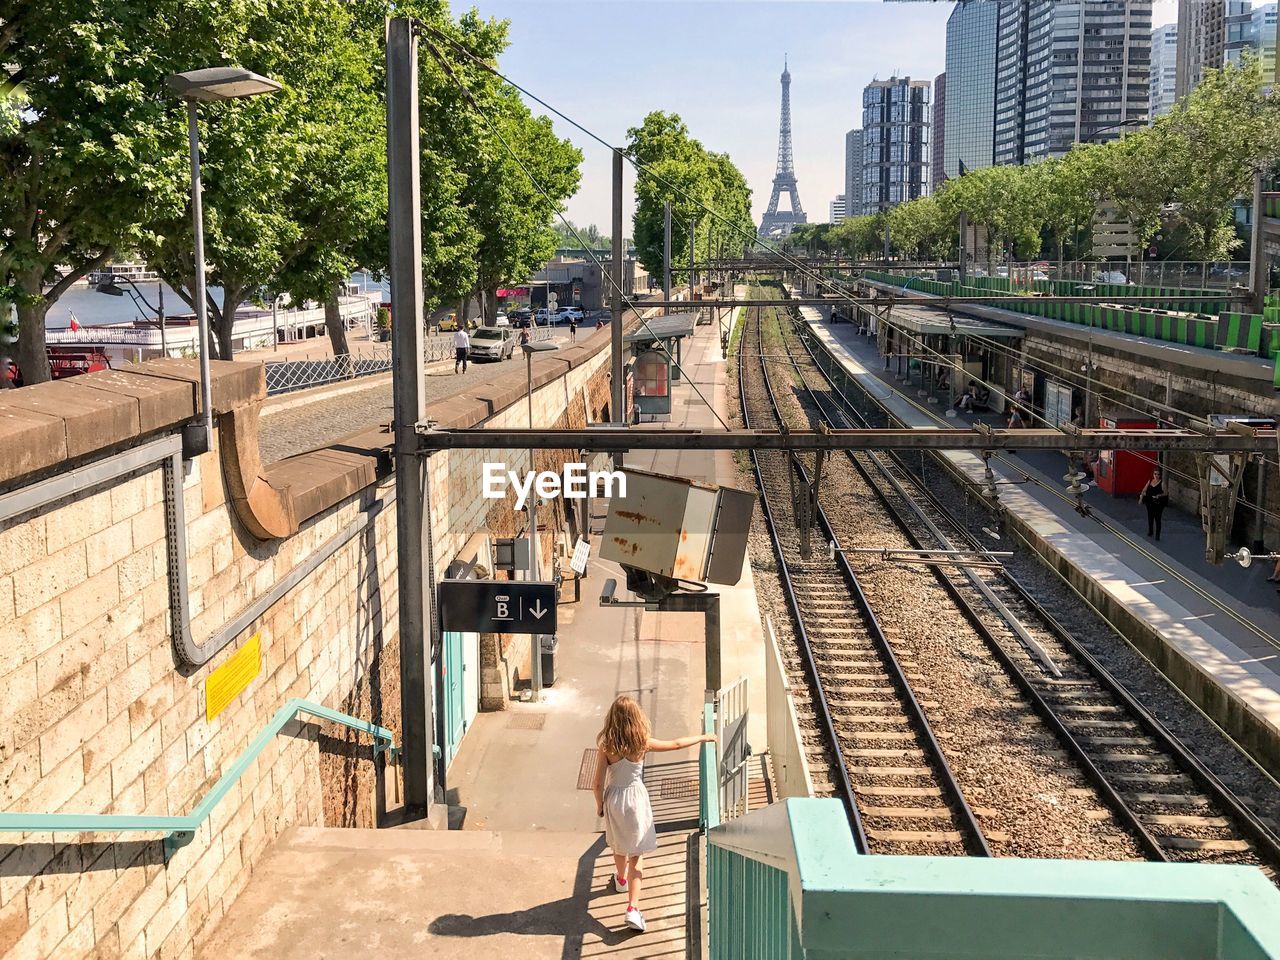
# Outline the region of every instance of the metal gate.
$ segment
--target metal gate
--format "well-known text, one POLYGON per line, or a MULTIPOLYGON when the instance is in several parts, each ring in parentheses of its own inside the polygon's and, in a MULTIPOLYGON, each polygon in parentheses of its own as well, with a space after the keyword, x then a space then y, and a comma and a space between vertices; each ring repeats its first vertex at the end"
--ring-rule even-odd
POLYGON ((716 717, 716 731, 719 743, 720 771, 720 814, 723 821, 746 815, 748 808, 750 745, 747 741, 748 717, 748 679, 743 677, 722 691, 716 717))

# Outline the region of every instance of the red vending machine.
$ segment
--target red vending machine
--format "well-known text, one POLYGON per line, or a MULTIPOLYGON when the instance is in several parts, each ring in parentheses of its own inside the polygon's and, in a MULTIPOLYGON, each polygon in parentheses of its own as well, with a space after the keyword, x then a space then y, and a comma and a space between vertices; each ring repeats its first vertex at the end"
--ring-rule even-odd
MULTIPOLYGON (((1153 451, 1117 451, 1105 450, 1100 452, 1095 471, 1095 478, 1098 486, 1113 496, 1138 495, 1150 478, 1152 471, 1159 462, 1157 454, 1153 451)), ((1146 419, 1122 419, 1100 418, 1098 425, 1100 429, 1115 430, 1142 430, 1157 429, 1157 421, 1146 419)))

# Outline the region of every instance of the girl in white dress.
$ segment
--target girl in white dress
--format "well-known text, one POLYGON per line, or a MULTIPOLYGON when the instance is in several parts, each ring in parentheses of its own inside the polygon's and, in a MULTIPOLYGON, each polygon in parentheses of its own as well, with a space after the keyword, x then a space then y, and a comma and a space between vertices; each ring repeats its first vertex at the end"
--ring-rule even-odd
POLYGON ((638 703, 629 697, 620 695, 609 708, 603 728, 597 738, 598 749, 605 762, 597 764, 593 789, 599 816, 605 819, 606 840, 613 853, 615 868, 612 882, 616 891, 629 895, 624 922, 634 930, 643 931, 646 923, 637 906, 642 878, 640 858, 656 849, 657 841, 649 795, 643 781, 643 761, 647 753, 678 750, 715 740, 714 734, 694 735, 668 741, 652 739, 648 720, 638 703))

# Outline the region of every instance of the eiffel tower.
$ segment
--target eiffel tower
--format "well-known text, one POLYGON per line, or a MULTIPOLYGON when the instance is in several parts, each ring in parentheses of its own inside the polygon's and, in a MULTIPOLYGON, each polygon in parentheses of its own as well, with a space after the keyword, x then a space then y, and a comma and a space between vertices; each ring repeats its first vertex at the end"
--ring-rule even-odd
POLYGON ((773 183, 771 198, 758 232, 759 237, 781 238, 787 236, 796 225, 807 223, 807 218, 801 206, 793 164, 791 128, 790 93, 790 74, 784 58, 784 70, 781 76, 782 97, 777 169, 773 183), (780 196, 784 192, 789 196, 790 210, 779 213, 778 209, 780 196))

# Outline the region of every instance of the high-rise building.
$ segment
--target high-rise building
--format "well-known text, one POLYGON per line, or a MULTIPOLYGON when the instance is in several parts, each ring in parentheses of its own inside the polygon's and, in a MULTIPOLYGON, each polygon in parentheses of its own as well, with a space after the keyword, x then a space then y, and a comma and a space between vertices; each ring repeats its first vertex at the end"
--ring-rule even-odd
POLYGON ((863 90, 863 128, 864 150, 862 213, 869 214, 886 210, 893 206, 928 194, 930 153, 930 82, 894 77, 884 81, 872 81, 863 90))
POLYGON ((1175 101, 1175 94, 1177 70, 1177 23, 1157 27, 1152 33, 1149 105, 1149 117, 1153 119, 1170 111, 1175 101))
POLYGON ((1277 19, 1277 3, 1270 3, 1254 7, 1251 13, 1250 46, 1254 49, 1259 57, 1264 86, 1269 88, 1275 85, 1276 79, 1277 19))
POLYGON ((943 165, 945 136, 946 86, 946 76, 945 72, 936 76, 933 83, 933 99, 931 123, 930 184, 930 193, 935 193, 945 178, 943 165))
POLYGON ((1146 120, 1148 113, 1152 0, 1009 0, 1001 5, 996 61, 996 106, 994 154, 995 163, 1024 163, 1048 156, 1063 156, 1078 141, 1104 142, 1122 135, 1124 125, 1146 120))
POLYGON ((1179 0, 1176 98, 1180 98, 1193 89, 1208 69, 1220 69, 1225 63, 1237 60, 1248 46, 1252 24, 1250 0, 1179 0))
POLYGON ((839 195, 829 203, 829 222, 836 225, 846 218, 846 195, 839 195))
POLYGON ((846 215, 851 217, 863 214, 862 202, 864 153, 863 134, 862 129, 854 129, 846 132, 845 145, 845 181, 846 215))
POLYGON ((946 43, 946 107, 940 135, 935 125, 935 159, 941 143, 941 165, 934 159, 934 182, 959 175, 961 162, 967 170, 992 165, 997 100, 996 91, 997 47, 1001 3, 996 0, 960 0, 954 6, 947 22, 946 43))

